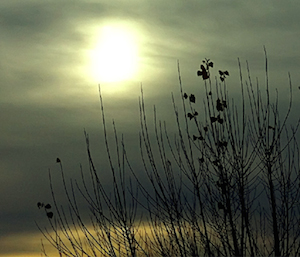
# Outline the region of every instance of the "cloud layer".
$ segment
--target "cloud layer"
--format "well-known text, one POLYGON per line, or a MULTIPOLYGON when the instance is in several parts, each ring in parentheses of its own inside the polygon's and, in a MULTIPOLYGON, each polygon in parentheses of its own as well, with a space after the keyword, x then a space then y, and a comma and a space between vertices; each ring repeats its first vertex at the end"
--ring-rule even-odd
MULTIPOLYGON (((232 75, 228 81, 233 92, 239 85, 237 60, 238 56, 244 64, 248 59, 253 77, 260 76, 260 81, 264 84, 264 61, 263 44, 267 48, 270 66, 271 83, 280 90, 282 101, 288 100, 288 88, 287 71, 291 72, 296 92, 299 79, 300 58, 299 43, 299 4, 295 1, 284 2, 280 1, 233 1, 229 3, 222 1, 92 1, 66 2, 54 1, 0 1, 0 30, 1 36, 0 59, 0 102, 1 110, 0 159, 0 203, 1 207, 0 220, 0 238, 4 238, 11 234, 38 232, 33 221, 42 219, 35 202, 50 199, 48 172, 49 167, 54 173, 59 171, 55 161, 57 156, 63 160, 69 176, 79 177, 79 163, 87 164, 83 131, 84 127, 89 133, 98 163, 102 162, 107 163, 103 144, 97 83, 87 76, 86 70, 89 62, 87 53, 92 47, 97 29, 106 24, 125 24, 136 32, 139 49, 139 71, 135 77, 121 83, 101 85, 105 106, 107 121, 116 120, 117 127, 128 139, 129 148, 138 137, 138 99, 142 82, 150 118, 153 104, 157 105, 161 119, 169 119, 172 106, 170 95, 171 91, 178 95, 177 59, 179 60, 184 84, 190 91, 199 90, 199 80, 195 75, 202 58, 213 59, 217 68, 229 70, 232 75)), ((298 104, 299 96, 295 93, 295 103, 298 104)), ((14 251, 6 246, 7 254, 14 251)))

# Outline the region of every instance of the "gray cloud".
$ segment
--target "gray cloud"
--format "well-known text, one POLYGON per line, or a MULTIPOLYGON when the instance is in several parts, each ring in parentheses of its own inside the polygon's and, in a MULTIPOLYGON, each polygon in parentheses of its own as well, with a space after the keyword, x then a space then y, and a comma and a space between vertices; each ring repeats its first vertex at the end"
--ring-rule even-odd
MULTIPOLYGON (((295 2, 284 3, 277 1, 271 3, 258 1, 233 1, 229 3, 221 1, 82 1, 78 2, 44 1, 1 1, 0 6, 0 31, 1 35, 0 60, 0 105, 1 109, 0 160, 0 202, 1 206, 0 221, 0 237, 4 237, 8 234, 29 231, 37 231, 32 220, 41 218, 36 206, 36 201, 49 199, 47 168, 59 173, 55 160, 58 156, 63 159, 69 176, 78 177, 79 163, 87 164, 83 132, 84 127, 90 133, 94 152, 97 157, 97 165, 101 162, 107 163, 103 144, 97 83, 93 84, 79 72, 85 64, 84 54, 90 45, 90 32, 84 30, 90 26, 100 26, 108 21, 119 21, 135 25, 139 29, 140 50, 140 72, 137 79, 125 82, 122 90, 110 91, 110 85, 103 83, 102 88, 104 99, 107 121, 116 120, 118 130, 124 132, 129 148, 138 137, 138 97, 140 93, 140 82, 143 85, 150 122, 152 118, 153 103, 157 105, 160 119, 168 119, 171 129, 174 124, 170 94, 172 90, 178 98, 177 59, 180 63, 184 85, 189 92, 196 91, 201 95, 200 83, 195 73, 202 58, 210 58, 215 61, 216 69, 227 69, 232 73, 228 80, 232 89, 236 89, 239 84, 237 57, 241 57, 243 64, 248 58, 253 76, 261 77, 260 81, 264 82, 263 75, 264 62, 263 45, 267 47, 270 64, 270 73, 274 86, 286 92, 282 85, 287 85, 287 71, 291 72, 296 90, 299 77, 299 5, 295 2)), ((299 96, 295 95, 295 104, 299 104, 299 96)), ((283 99, 287 99, 287 94, 282 94, 283 99)), ((60 182, 58 176, 54 182, 60 182)))

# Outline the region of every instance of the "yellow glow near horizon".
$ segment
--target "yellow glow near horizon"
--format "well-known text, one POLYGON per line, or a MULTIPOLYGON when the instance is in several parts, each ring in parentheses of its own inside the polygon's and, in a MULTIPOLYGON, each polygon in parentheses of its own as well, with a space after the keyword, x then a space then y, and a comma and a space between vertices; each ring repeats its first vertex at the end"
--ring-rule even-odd
POLYGON ((90 53, 91 72, 92 77, 99 83, 104 82, 116 82, 125 80, 129 79, 133 77, 137 70, 137 59, 138 55, 137 50, 137 45, 134 39, 134 35, 127 29, 120 26, 113 25, 109 26, 104 26, 101 30, 93 48, 90 53))

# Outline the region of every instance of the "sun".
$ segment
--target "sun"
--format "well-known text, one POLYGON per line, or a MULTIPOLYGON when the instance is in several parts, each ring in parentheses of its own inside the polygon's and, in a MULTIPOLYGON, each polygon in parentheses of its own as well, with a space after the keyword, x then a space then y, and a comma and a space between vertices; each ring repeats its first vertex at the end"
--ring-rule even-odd
POLYGON ((134 35, 124 28, 115 26, 104 26, 100 31, 99 36, 96 40, 94 48, 90 52, 90 67, 93 78, 99 83, 104 82, 115 82, 127 80, 133 77, 137 70, 137 59, 138 55, 137 50, 137 45, 134 39, 134 35))

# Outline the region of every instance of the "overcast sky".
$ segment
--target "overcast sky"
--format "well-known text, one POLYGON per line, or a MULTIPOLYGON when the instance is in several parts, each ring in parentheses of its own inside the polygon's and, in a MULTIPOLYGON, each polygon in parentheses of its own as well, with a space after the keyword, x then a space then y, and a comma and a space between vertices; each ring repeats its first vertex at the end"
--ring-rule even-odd
MULTIPOLYGON (((217 70, 228 70, 231 74, 227 81, 229 90, 234 94, 239 85, 237 58, 244 64, 248 59, 252 74, 264 84, 264 44, 268 52, 271 85, 280 89, 282 101, 288 100, 288 71, 292 77, 296 107, 299 99, 297 88, 300 80, 300 30, 299 1, 265 1, 151 0, 102 0, 96 1, 0 0, 0 7, 0 118, 0 256, 40 256, 40 234, 34 224, 35 220, 42 222, 41 215, 36 206, 37 201, 50 201, 48 171, 59 172, 59 168, 55 162, 57 157, 61 158, 67 173, 71 177, 79 172, 79 163, 87 167, 84 136, 84 128, 90 135, 92 149, 97 157, 97 164, 105 162, 99 104, 98 83, 100 83, 103 96, 108 124, 115 118, 118 130, 129 140, 138 140, 139 121, 138 100, 142 83, 150 119, 153 104, 157 105, 160 118, 167 120, 172 109, 171 92, 179 94, 177 67, 177 59, 180 63, 184 86, 190 92, 198 90, 201 84, 196 72, 202 59, 209 58, 214 61, 217 70), (131 53, 134 63, 126 64, 121 60, 113 62, 115 78, 125 72, 116 82, 112 77, 106 78, 97 75, 99 50, 106 30, 122 45, 115 44, 115 52, 121 56, 122 47, 127 46, 124 51, 131 53)), ((132 149, 133 160, 139 154, 132 149)))

